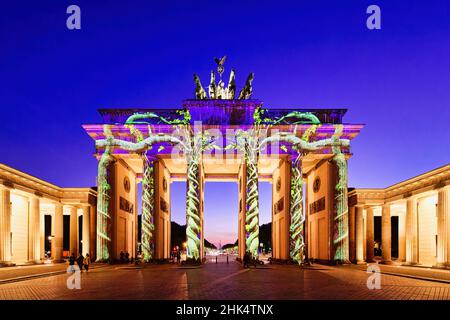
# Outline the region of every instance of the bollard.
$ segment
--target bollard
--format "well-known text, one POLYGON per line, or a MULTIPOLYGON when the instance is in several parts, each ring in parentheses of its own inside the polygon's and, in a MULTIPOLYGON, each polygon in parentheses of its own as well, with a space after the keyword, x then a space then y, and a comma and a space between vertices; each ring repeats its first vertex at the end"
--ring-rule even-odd
POLYGON ((216 265, 217 263, 217 255, 216 257, 216 265))
POLYGON ((227 265, 229 263, 228 260, 228 254, 227 257, 227 265))

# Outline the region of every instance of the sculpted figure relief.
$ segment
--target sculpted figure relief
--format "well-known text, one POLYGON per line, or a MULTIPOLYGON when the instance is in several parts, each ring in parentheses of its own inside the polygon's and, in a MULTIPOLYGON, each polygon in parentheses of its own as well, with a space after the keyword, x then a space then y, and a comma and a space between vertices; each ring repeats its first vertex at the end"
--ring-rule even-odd
MULTIPOLYGON (((216 76, 214 71, 211 71, 210 83, 208 87, 208 96, 201 84, 200 79, 198 75, 194 74, 194 81, 196 86, 195 93, 195 98, 199 100, 211 99, 215 99, 230 100, 235 99, 236 95, 235 70, 233 69, 231 70, 228 84, 227 87, 222 79, 222 74, 224 70, 223 64, 225 63, 226 56, 219 59, 215 57, 215 61, 218 65, 217 72, 219 75, 219 81, 220 82, 216 83, 216 76)), ((250 99, 252 92, 252 83, 254 75, 252 72, 248 77, 244 88, 240 92, 238 98, 241 100, 250 99)))
POLYGON ((254 76, 253 72, 252 74, 251 72, 247 79, 245 86, 241 91, 238 98, 240 100, 244 99, 245 100, 250 98, 252 94, 252 83, 254 76))
POLYGON ((194 74, 194 81, 196 85, 195 94, 196 99, 201 100, 205 100, 207 99, 207 95, 205 90, 204 89, 201 84, 200 79, 197 74, 194 74))

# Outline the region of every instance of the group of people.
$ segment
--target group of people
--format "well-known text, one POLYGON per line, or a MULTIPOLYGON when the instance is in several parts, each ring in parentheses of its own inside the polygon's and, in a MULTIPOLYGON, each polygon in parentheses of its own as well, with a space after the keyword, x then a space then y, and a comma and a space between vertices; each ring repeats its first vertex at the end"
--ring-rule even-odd
POLYGON ((175 248, 177 249, 173 250, 171 254, 172 256, 173 261, 177 263, 178 264, 182 263, 181 262, 181 250, 179 248, 175 248))
POLYGON ((75 255, 73 252, 72 254, 69 258, 69 265, 73 266, 76 262, 81 272, 83 269, 87 272, 88 272, 91 262, 89 254, 87 252, 85 257, 80 253, 78 257, 75 257, 75 255))

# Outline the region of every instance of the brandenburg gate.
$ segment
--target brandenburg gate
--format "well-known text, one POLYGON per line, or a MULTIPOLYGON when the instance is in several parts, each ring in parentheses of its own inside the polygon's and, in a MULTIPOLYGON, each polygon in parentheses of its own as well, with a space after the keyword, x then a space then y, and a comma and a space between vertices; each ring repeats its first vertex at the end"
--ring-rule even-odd
POLYGON ((204 262, 204 181, 235 181, 239 184, 238 241, 240 259, 247 250, 256 259, 258 255, 259 209, 258 181, 263 180, 272 182, 272 258, 302 263, 308 257, 336 263, 349 262, 348 198, 347 191, 347 160, 351 156, 350 142, 362 129, 363 125, 342 123, 346 109, 264 109, 261 101, 252 98, 252 73, 241 90, 236 89, 234 69, 230 73, 228 85, 222 79, 224 58, 216 60, 218 71, 212 71, 207 93, 198 76, 194 75, 196 99, 184 100, 179 109, 100 109, 104 123, 82 125, 95 142, 98 165, 97 232, 97 262, 118 259, 121 251, 136 252, 138 235, 137 223, 138 183, 142 183, 141 249, 145 261, 168 259, 170 255, 170 183, 176 180, 186 181, 186 226, 187 262, 198 263, 204 262))

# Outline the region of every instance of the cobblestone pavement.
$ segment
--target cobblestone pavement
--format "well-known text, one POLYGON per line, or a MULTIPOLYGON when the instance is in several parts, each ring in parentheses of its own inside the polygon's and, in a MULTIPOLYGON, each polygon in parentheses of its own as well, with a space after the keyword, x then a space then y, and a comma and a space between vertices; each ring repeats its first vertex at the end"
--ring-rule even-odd
POLYGON ((294 266, 271 265, 258 268, 244 269, 234 261, 229 264, 223 263, 209 263, 201 267, 184 268, 173 265, 155 265, 142 267, 126 266, 111 266, 92 270, 81 275, 81 290, 68 290, 66 283, 68 275, 64 274, 0 285, 0 299, 61 299, 68 300, 91 299, 212 299, 216 300, 239 299, 407 299, 450 299, 450 284, 408 278, 391 275, 381 275, 381 290, 369 290, 366 285, 369 275, 358 266, 342 266, 336 267, 316 265, 304 269, 294 266))
MULTIPOLYGON (((49 274, 59 273, 63 272, 67 270, 68 264, 67 262, 63 263, 48 264, 30 265, 10 267, 6 267, 0 268, 0 283, 16 279, 39 276, 49 274)), ((103 265, 92 264, 93 268, 99 267, 103 267, 103 265)))
MULTIPOLYGON (((376 264, 380 269, 382 273, 387 273, 399 274, 416 278, 420 278, 433 279, 441 281, 450 283, 450 270, 423 267, 419 267, 401 266, 400 264, 394 265, 388 265, 372 263, 370 265, 376 264)), ((351 267, 357 268, 361 270, 366 270, 368 265, 369 264, 364 264, 360 265, 352 265, 351 267)))

